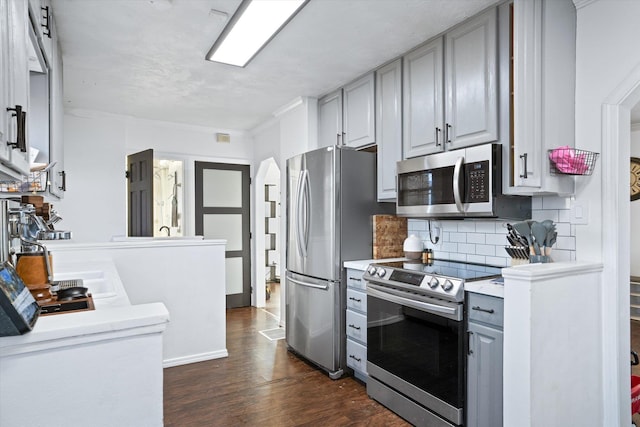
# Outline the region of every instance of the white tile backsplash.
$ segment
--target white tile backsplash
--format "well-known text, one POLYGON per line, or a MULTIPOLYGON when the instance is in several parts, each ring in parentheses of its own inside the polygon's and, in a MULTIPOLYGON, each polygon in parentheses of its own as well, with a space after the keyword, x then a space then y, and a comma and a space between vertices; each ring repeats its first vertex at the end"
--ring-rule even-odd
MULTIPOLYGON (((424 247, 433 249, 435 258, 482 263, 501 266, 510 266, 511 260, 503 248, 508 244, 506 238, 507 232, 506 223, 517 221, 494 220, 432 220, 432 230, 440 228, 440 238, 437 244, 432 244, 429 239, 428 220, 408 219, 408 234, 415 234, 423 240, 424 247)), ((575 226, 570 223, 571 199, 554 196, 544 197, 532 197, 532 219, 539 221, 549 219, 555 221, 558 238, 551 255, 554 261, 575 261, 575 226)))

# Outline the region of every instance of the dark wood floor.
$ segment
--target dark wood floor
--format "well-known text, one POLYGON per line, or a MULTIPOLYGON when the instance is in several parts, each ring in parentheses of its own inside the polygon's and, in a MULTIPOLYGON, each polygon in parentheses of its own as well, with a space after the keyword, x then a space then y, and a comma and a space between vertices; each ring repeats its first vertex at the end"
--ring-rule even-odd
POLYGON ((365 385, 350 377, 333 381, 325 374, 297 358, 286 350, 285 340, 270 341, 258 332, 278 327, 275 318, 263 310, 254 308, 227 309, 227 346, 230 357, 164 369, 164 419, 166 427, 203 426, 236 426, 249 425, 272 426, 409 426, 406 422, 367 396, 365 385))

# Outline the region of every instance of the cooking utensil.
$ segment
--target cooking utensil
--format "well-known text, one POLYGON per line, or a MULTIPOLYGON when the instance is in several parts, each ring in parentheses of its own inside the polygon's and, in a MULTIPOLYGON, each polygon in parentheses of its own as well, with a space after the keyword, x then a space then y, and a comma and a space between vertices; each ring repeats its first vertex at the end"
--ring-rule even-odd
POLYGON ((535 240, 536 255, 545 255, 540 252, 540 244, 546 246, 545 242, 547 235, 547 229, 543 224, 534 221, 531 225, 531 232, 535 240))
POLYGON ((520 222, 513 224, 513 229, 518 233, 520 241, 526 246, 530 248, 530 252, 533 252, 533 244, 531 240, 531 230, 529 224, 526 222, 520 222))
POLYGON ((552 231, 547 234, 547 243, 545 249, 545 254, 546 256, 550 256, 551 252, 551 248, 556 241, 557 236, 557 232, 556 231, 552 231))
POLYGON ((67 301, 75 299, 87 297, 88 288, 79 286, 73 287, 62 289, 57 292, 57 301, 67 301))

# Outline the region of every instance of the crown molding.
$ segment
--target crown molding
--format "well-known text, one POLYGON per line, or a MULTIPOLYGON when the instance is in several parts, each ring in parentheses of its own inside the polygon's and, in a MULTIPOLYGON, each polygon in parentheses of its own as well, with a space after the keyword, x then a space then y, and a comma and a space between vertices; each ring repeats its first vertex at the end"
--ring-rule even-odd
POLYGON ((598 0, 573 0, 574 5, 576 9, 577 10, 597 1, 598 0))

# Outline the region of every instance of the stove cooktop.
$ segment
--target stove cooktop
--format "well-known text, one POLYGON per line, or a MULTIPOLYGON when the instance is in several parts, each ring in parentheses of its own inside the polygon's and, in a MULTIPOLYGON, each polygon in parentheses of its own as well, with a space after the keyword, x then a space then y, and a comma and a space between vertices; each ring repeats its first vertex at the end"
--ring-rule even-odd
POLYGON ((369 265, 363 276, 364 280, 377 286, 385 286, 407 291, 410 293, 439 298, 460 303, 464 300, 464 283, 493 278, 501 276, 501 267, 471 263, 436 259, 429 263, 423 263, 419 260, 382 263, 374 263, 369 265))
POLYGON ((412 270, 427 273, 427 274, 445 276, 462 279, 468 282, 488 279, 501 276, 502 267, 479 264, 446 260, 435 259, 432 263, 423 263, 419 260, 411 261, 402 261, 382 263, 376 263, 375 266, 391 267, 397 269, 412 270))

